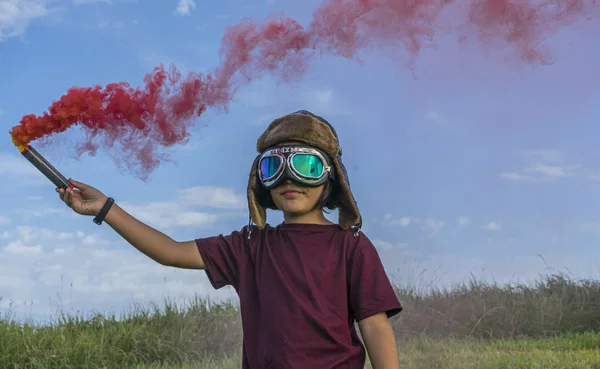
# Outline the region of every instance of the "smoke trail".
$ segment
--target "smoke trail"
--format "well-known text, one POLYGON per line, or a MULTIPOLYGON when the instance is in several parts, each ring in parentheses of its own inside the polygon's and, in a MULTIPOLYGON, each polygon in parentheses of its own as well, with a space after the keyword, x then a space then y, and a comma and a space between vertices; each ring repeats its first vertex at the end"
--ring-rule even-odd
POLYGON ((238 88, 269 72, 288 80, 302 77, 315 53, 326 53, 352 59, 362 50, 383 45, 402 46, 411 55, 417 55, 425 44, 431 44, 438 33, 456 32, 442 25, 443 15, 449 6, 462 7, 464 19, 460 20, 454 12, 451 21, 473 31, 475 35, 456 34, 460 40, 478 42, 484 47, 491 47, 499 42, 513 47, 525 63, 546 64, 551 60, 540 49, 542 42, 552 33, 579 20, 590 19, 596 10, 596 0, 472 0, 468 2, 449 0, 329 0, 313 12, 313 19, 306 28, 289 17, 273 17, 260 21, 248 19, 228 28, 223 36, 220 52, 221 64, 208 74, 191 73, 184 77, 174 66, 168 71, 161 65, 145 76, 143 86, 135 88, 124 82, 92 87, 73 87, 40 116, 28 114, 10 132, 15 146, 23 146, 32 141, 65 131, 76 124, 85 127, 85 137, 77 146, 77 152, 94 154, 100 147, 118 147, 123 153, 120 160, 143 179, 160 164, 160 155, 156 148, 185 143, 189 136, 188 130, 196 118, 210 108, 226 108, 238 88))
POLYGON ((540 47, 544 40, 563 26, 568 25, 582 19, 590 20, 597 9, 597 0, 547 0, 543 1, 503 0, 483 0, 481 1, 472 1, 469 8, 467 22, 477 27, 480 41, 487 43, 498 39, 517 48, 521 58, 526 62, 531 63, 550 64, 551 60, 549 55, 543 52, 540 47))

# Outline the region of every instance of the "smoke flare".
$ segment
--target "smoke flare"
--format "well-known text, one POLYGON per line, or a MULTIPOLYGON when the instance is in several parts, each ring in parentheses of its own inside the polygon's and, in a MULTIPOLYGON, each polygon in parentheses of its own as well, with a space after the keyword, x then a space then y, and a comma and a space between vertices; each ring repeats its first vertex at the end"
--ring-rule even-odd
POLYGON ((237 88, 268 72, 280 76, 286 80, 302 76, 315 53, 323 52, 351 59, 361 50, 383 44, 396 45, 400 44, 414 57, 426 44, 432 44, 436 34, 452 32, 441 25, 442 13, 450 6, 462 7, 464 19, 460 21, 453 12, 452 23, 476 31, 474 37, 456 36, 463 42, 473 40, 487 47, 498 41, 514 47, 523 62, 537 64, 549 64, 550 58, 539 49, 542 42, 552 33, 579 20, 591 19, 596 10, 596 0, 474 0, 462 2, 451 0, 329 0, 313 12, 313 18, 306 29, 293 19, 283 16, 259 21, 248 19, 228 28, 223 36, 220 52, 221 64, 208 74, 190 73, 184 77, 174 66, 168 71, 161 65, 145 76, 143 86, 135 88, 124 82, 113 83, 106 86, 72 87, 40 116, 33 114, 25 115, 17 126, 10 130, 14 144, 21 148, 35 140, 65 131, 76 124, 85 127, 85 138, 77 145, 77 152, 94 154, 100 146, 113 147, 118 144, 123 152, 122 161, 131 169, 139 168, 139 178, 144 178, 160 164, 157 146, 165 147, 185 143, 189 136, 188 130, 194 120, 209 108, 226 108, 237 88))

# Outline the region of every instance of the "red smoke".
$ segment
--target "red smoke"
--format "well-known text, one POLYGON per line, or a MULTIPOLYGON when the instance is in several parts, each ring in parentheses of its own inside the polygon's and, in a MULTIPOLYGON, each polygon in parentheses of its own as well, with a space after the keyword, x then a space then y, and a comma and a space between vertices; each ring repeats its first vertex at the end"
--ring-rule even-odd
POLYGON ((101 146, 108 147, 119 145, 124 152, 123 161, 132 169, 138 168, 143 179, 159 164, 157 145, 166 147, 187 141, 189 126, 208 108, 226 108, 236 89, 267 72, 290 79, 302 76, 312 56, 311 52, 323 52, 353 59, 357 52, 367 48, 376 49, 380 44, 394 45, 400 43, 411 55, 416 55, 425 44, 432 44, 437 33, 453 32, 441 25, 445 9, 452 5, 462 8, 464 19, 451 18, 453 26, 476 30, 476 37, 456 36, 463 41, 473 39, 487 46, 499 41, 514 47, 524 62, 546 64, 550 60, 540 49, 541 43, 553 32, 575 21, 591 18, 596 6, 596 0, 329 0, 314 11, 311 23, 305 28, 291 18, 283 17, 261 21, 245 20, 227 29, 221 44, 221 64, 207 75, 192 73, 184 77, 174 68, 167 72, 161 65, 145 77, 143 87, 134 88, 125 83, 115 83, 102 87, 71 88, 41 116, 27 115, 10 132, 17 146, 64 131, 77 123, 85 128, 86 138, 77 146, 78 153, 88 152, 92 154, 101 146))

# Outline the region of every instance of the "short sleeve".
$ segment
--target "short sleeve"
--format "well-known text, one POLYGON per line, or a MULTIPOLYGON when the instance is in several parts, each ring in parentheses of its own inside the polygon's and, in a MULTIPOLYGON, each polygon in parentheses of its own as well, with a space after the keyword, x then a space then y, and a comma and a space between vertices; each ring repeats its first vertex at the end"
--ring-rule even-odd
POLYGON ((350 311, 353 317, 357 322, 376 314, 383 312, 390 318, 402 311, 402 307, 388 277, 375 247, 364 235, 360 235, 366 239, 361 243, 355 255, 351 259, 349 267, 349 297, 350 311))
POLYGON ((233 286, 237 290, 239 283, 239 279, 241 264, 244 261, 246 252, 245 237, 247 233, 247 229, 245 228, 240 231, 235 231, 228 235, 221 235, 205 238, 199 238, 195 240, 197 246, 200 254, 205 264, 205 271, 212 286, 216 289, 229 285, 233 286))

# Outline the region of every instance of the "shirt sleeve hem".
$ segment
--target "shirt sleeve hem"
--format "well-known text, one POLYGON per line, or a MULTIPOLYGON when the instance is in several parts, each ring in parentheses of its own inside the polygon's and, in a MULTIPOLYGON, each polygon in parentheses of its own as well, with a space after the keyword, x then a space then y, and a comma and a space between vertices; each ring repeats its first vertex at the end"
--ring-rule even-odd
POLYGON ((403 307, 399 304, 395 304, 385 308, 382 308, 369 310, 362 312, 357 316, 356 317, 356 321, 359 322, 367 318, 382 312, 385 312, 388 319, 400 313, 403 309, 403 307))
POLYGON ((214 265, 210 256, 207 252, 202 252, 206 250, 202 248, 202 244, 199 239, 195 240, 198 251, 202 258, 205 265, 205 269, 204 270, 207 276, 209 281, 214 289, 217 290, 228 285, 222 279, 218 279, 213 275, 213 271, 214 265))

